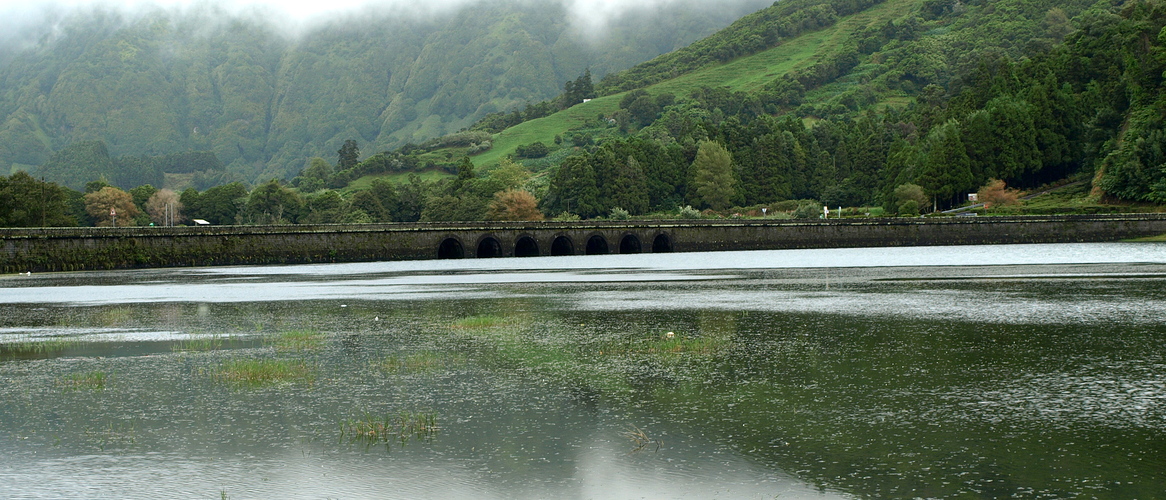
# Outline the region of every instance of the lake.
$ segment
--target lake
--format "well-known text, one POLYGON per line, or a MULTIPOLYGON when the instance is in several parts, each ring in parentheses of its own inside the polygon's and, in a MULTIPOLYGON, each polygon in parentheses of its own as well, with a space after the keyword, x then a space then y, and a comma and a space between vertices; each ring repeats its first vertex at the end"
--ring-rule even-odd
POLYGON ((58 273, 0 277, 0 498, 824 498, 1041 497, 1161 498, 1166 481, 1166 243, 1102 243, 655 254, 58 273))

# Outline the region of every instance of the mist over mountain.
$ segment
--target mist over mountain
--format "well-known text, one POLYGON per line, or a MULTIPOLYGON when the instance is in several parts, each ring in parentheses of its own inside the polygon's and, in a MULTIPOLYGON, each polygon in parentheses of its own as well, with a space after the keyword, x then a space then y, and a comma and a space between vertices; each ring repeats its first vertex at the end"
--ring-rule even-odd
POLYGON ((161 155, 194 150, 212 150, 227 168, 250 181, 295 175, 311 156, 333 157, 344 140, 355 139, 368 153, 457 131, 485 115, 553 97, 588 67, 596 79, 690 43, 771 2, 754 0, 731 0, 712 4, 692 1, 604 2, 531 2, 519 0, 432 3, 425 10, 407 9, 400 3, 353 4, 339 11, 295 11, 295 3, 282 10, 258 3, 229 8, 196 2, 114 8, 86 2, 27 7, 8 19, 0 57, 0 172, 33 168, 72 143, 103 140, 112 155, 161 155))

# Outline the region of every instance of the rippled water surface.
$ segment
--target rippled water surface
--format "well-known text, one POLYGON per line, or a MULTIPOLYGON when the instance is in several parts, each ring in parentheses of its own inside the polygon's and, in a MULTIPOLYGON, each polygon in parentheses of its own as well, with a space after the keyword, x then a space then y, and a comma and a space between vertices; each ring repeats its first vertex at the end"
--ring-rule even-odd
POLYGON ((571 498, 907 498, 917 497, 1164 498, 1166 479, 1166 244, 1120 243, 743 252, 181 269, 0 276, 0 498, 571 498), (238 375, 241 365, 287 368, 270 377, 238 375), (368 422, 391 423, 388 440, 362 435, 368 422))

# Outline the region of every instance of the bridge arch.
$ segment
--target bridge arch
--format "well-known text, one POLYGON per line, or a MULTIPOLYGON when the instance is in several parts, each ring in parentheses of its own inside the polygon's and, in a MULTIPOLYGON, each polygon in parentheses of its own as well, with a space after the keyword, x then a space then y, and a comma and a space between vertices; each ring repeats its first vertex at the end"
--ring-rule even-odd
POLYGON ((642 250, 639 238, 633 234, 626 234, 621 238, 619 246, 619 254, 634 254, 641 253, 642 250))
POLYGON ((573 242, 568 236, 560 235, 553 240, 551 247, 551 256, 573 255, 575 254, 573 242))
POLYGON ((488 258, 503 257, 504 255, 500 242, 495 238, 491 236, 486 236, 480 240, 477 246, 476 254, 476 258, 488 258))
POLYGON ((587 241, 585 251, 585 255, 601 255, 608 254, 609 250, 607 240, 601 235, 596 234, 591 236, 587 241))
POLYGON ((534 238, 530 236, 520 236, 515 244, 514 257, 534 257, 540 255, 538 244, 534 238))
POLYGON ((461 259, 465 257, 464 247, 458 239, 453 237, 448 237, 441 242, 438 248, 437 255, 438 259, 461 259))
POLYGON ((672 252, 672 242, 670 237, 664 233, 660 233, 653 238, 652 249, 652 253, 668 253, 672 252))

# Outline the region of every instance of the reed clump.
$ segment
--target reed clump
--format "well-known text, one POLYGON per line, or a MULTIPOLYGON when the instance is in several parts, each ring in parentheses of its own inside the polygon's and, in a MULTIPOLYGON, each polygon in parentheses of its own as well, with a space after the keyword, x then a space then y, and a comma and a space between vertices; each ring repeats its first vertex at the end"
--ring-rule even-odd
POLYGON ((311 330, 294 330, 281 333, 274 338, 272 343, 277 351, 303 351, 320 349, 324 344, 325 335, 317 331, 311 330))
POLYGON ((103 451, 109 448, 123 447, 132 445, 136 443, 137 433, 137 421, 119 421, 109 420, 103 425, 94 429, 89 429, 85 431, 86 437, 103 451))
POLYGON ((81 343, 76 340, 64 338, 53 338, 42 340, 24 340, 10 343, 0 344, 0 357, 13 358, 45 357, 55 355, 69 348, 77 346, 81 343))
POLYGON ((594 349, 601 355, 656 354, 686 354, 708 355, 717 353, 727 348, 730 343, 727 339, 713 336, 706 336, 692 337, 683 335, 671 334, 664 335, 612 340, 599 343, 594 349))
POLYGON ((100 311, 93 316, 93 320, 98 324, 109 327, 123 326, 131 322, 134 316, 133 310, 127 307, 116 307, 100 311))
POLYGON ((666 338, 656 343, 652 343, 648 344, 646 353, 682 353, 711 354, 723 348, 727 343, 723 339, 708 337, 683 337, 678 336, 670 338, 666 338))
POLYGON ((212 335, 193 338, 177 342, 170 349, 175 352, 193 352, 216 351, 229 348, 236 342, 234 338, 226 335, 212 335))
POLYGON ((215 374, 218 379, 235 385, 248 386, 260 386, 280 383, 301 382, 309 383, 315 380, 316 368, 301 360, 257 359, 236 359, 224 362, 215 374))
POLYGON ((89 371, 91 372, 76 373, 65 376, 58 379, 58 385, 67 390, 101 390, 105 388, 108 378, 107 374, 102 371, 89 371))
POLYGON ((664 441, 658 439, 650 438, 645 431, 634 425, 632 425, 621 434, 631 440, 635 446, 631 453, 636 453, 642 451, 651 445, 655 444, 653 452, 658 452, 664 441))
POLYGON ((340 436, 342 441, 362 444, 368 447, 384 444, 388 449, 395 443, 403 446, 413 439, 421 440, 426 442, 432 439, 438 433, 437 416, 435 412, 402 412, 376 416, 367 414, 361 418, 345 420, 340 423, 340 436))
POLYGON ((508 325, 511 322, 506 318, 493 315, 479 315, 460 319, 451 324, 451 328, 458 329, 475 329, 499 327, 508 325))
POLYGON ((375 366, 385 373, 394 374, 427 373, 465 364, 465 357, 459 354, 430 351, 423 351, 400 356, 396 355, 388 356, 376 362, 375 366))

